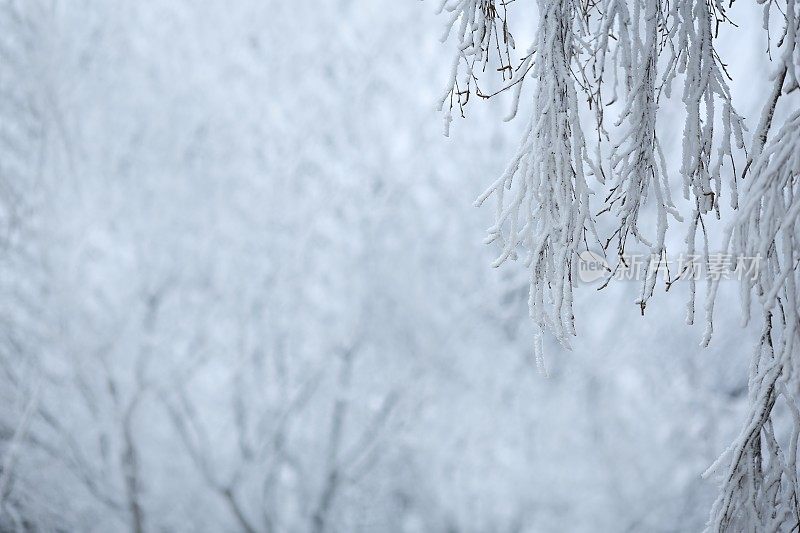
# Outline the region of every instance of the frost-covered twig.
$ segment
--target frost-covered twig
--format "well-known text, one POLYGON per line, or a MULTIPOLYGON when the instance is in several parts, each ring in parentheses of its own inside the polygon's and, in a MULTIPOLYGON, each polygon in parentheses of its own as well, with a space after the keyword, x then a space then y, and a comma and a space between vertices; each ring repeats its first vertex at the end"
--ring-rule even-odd
MULTIPOLYGON (((786 24, 781 60, 775 75, 774 89, 766 101, 748 160, 750 182, 745 192, 745 200, 733 224, 725 232, 724 246, 735 255, 757 261, 755 276, 743 276, 740 287, 744 321, 748 322, 753 295, 761 309, 762 332, 753 355, 750 370, 747 420, 739 436, 711 468, 708 473, 726 465, 720 495, 712 508, 708 531, 791 531, 800 527, 800 490, 797 461, 800 415, 797 393, 800 377, 797 360, 800 343, 800 155, 800 110, 793 112, 776 135, 767 140, 777 101, 785 84, 794 85, 797 48, 798 6, 794 0, 788 0, 784 11, 786 24), (783 403, 790 417, 777 418, 775 405, 783 403)), ((707 345, 712 335, 714 310, 718 283, 713 283, 706 304, 706 331, 702 342, 707 345)), ((772 6, 768 2, 765 6, 765 18, 772 6)))
POLYGON ((486 98, 490 96, 481 92, 478 86, 478 72, 485 70, 490 60, 490 55, 496 54, 499 66, 497 70, 501 73, 503 80, 512 79, 515 72, 511 65, 510 49, 514 48, 514 42, 508 25, 506 0, 442 0, 439 12, 447 12, 448 20, 446 30, 441 39, 444 43, 455 30, 458 46, 450 71, 446 89, 438 104, 440 110, 445 109, 445 104, 449 103, 445 113, 445 134, 448 134, 454 108, 458 108, 462 116, 471 94, 486 98))
MULTIPOLYGON (((741 294, 746 317, 749 312, 751 297, 755 293, 763 316, 762 332, 753 357, 749 382, 749 410, 746 425, 728 451, 718 462, 728 464, 720 495, 713 509, 709 529, 713 531, 745 531, 754 524, 760 524, 766 532, 788 530, 800 521, 797 515, 799 486, 797 480, 797 437, 800 430, 800 417, 793 417, 789 444, 775 438, 773 407, 782 398, 791 413, 796 413, 798 408, 796 397, 787 391, 796 391, 800 376, 796 363, 800 340, 800 275, 798 265, 800 257, 800 111, 796 111, 754 161, 746 201, 726 236, 726 241, 736 256, 756 258, 759 262, 756 276, 742 279, 741 294)), ((707 302, 708 327, 704 343, 710 339, 716 283, 707 302)))
MULTIPOLYGON (((694 206, 689 232, 686 238, 688 258, 697 256, 696 238, 698 227, 704 228, 703 217, 712 211, 720 218, 719 201, 722 195, 722 167, 727 159, 731 163, 730 206, 735 209, 739 203, 733 154, 733 145, 740 151, 744 148, 743 133, 745 127, 742 119, 733 108, 725 67, 714 47, 713 41, 720 24, 728 20, 723 2, 716 0, 705 2, 682 0, 672 4, 670 12, 669 44, 671 53, 664 77, 665 94, 669 96, 672 80, 680 73, 684 78, 682 99, 687 112, 683 133, 681 173, 683 180, 683 194, 694 206), (716 107, 719 102, 723 106, 720 113, 716 107), (717 122, 721 122, 722 132, 717 129, 717 122)), ((695 280, 690 276, 690 300, 687 307, 686 321, 690 324, 694 322, 695 280)), ((707 254, 699 254, 707 260, 707 254)))
POLYGON ((569 347, 569 337, 575 334, 572 300, 576 257, 586 229, 591 229, 589 194, 584 165, 591 164, 586 151, 586 144, 580 124, 577 93, 572 68, 575 55, 575 34, 580 6, 574 1, 554 2, 539 0, 540 17, 534 47, 536 53, 530 76, 532 81, 534 110, 518 151, 504 173, 477 199, 478 206, 493 195, 496 202, 496 221, 489 231, 487 242, 500 241, 502 249, 493 266, 499 266, 509 258, 514 259, 520 246, 527 252, 526 264, 530 272, 529 310, 538 331, 536 346, 537 360, 541 363, 541 332, 545 329, 551 330, 564 347, 569 347))
POLYGON ((621 137, 613 146, 610 158, 614 179, 611 191, 606 199, 606 211, 613 211, 620 220, 615 233, 619 258, 623 256, 628 239, 632 238, 650 249, 652 260, 644 266, 642 290, 638 302, 643 311, 654 289, 659 265, 665 252, 665 243, 669 216, 682 221, 673 203, 667 178, 667 165, 656 131, 659 89, 658 84, 658 59, 666 25, 664 7, 660 0, 634 1, 631 9, 625 0, 608 0, 603 7, 603 15, 595 57, 603 59, 607 56, 609 47, 608 37, 616 25, 616 45, 612 51, 615 70, 621 69, 625 76, 625 88, 626 98, 616 126, 622 128, 621 137), (654 239, 645 237, 640 227, 640 213, 652 194, 656 210, 656 230, 654 239))

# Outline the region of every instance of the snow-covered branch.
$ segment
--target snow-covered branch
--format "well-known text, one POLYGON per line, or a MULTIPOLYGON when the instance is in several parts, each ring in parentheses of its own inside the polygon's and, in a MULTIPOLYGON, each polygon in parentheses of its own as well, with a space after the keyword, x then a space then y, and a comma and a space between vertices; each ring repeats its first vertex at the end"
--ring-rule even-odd
POLYGON ((540 16, 535 45, 536 54, 530 76, 534 85, 533 92, 534 111, 517 152, 503 174, 477 199, 478 206, 493 195, 496 203, 496 221, 489 231, 487 242, 500 241, 502 249, 493 266, 499 266, 510 258, 515 260, 520 246, 526 251, 526 264, 530 272, 529 310, 538 331, 536 346, 537 360, 541 363, 541 332, 545 329, 551 330, 562 345, 569 348, 569 337, 576 334, 572 307, 572 292, 575 281, 575 258, 587 232, 592 230, 585 165, 591 165, 579 119, 578 96, 572 69, 576 51, 574 42, 579 9, 578 2, 567 1, 554 3, 542 0, 539 4, 540 16))
MULTIPOLYGON (((733 526, 737 531, 758 523, 767 531, 780 531, 800 524, 798 511, 797 447, 800 428, 797 393, 799 377, 796 360, 800 341, 800 202, 800 111, 796 111, 764 148, 763 153, 755 160, 745 202, 727 236, 728 245, 738 256, 758 258, 757 276, 742 280, 741 297, 746 319, 749 315, 753 295, 762 318, 761 332, 753 356, 749 381, 749 413, 741 433, 717 463, 727 464, 721 493, 712 511, 711 530, 724 531, 733 526), (775 407, 783 402, 791 418, 776 418, 775 407), (775 435, 787 423, 790 428, 788 441, 775 435)), ((715 290, 708 299, 708 323, 705 343, 710 339, 715 290)))
POLYGON ((496 56, 499 65, 497 69, 504 81, 513 77, 514 70, 511 65, 511 55, 510 50, 514 48, 514 42, 508 24, 506 0, 442 0, 438 12, 446 12, 448 20, 445 32, 440 39, 444 42, 455 32, 457 48, 449 74, 446 91, 439 101, 439 110, 445 109, 445 134, 449 134, 449 128, 453 118, 453 112, 456 107, 462 116, 471 94, 484 98, 490 96, 482 93, 478 85, 478 75, 487 68, 491 57, 496 56))
MULTIPOLYGON (((641 273, 642 288, 637 302, 643 311, 653 293, 661 263, 665 260, 670 221, 683 222, 670 191, 669 172, 678 170, 683 196, 691 207, 685 253, 710 263, 707 214, 721 219, 721 200, 726 194, 735 218, 726 233, 723 250, 735 258, 757 260, 756 276, 741 275, 741 301, 746 318, 755 302, 763 322, 750 369, 748 415, 740 434, 710 471, 725 467, 721 491, 711 513, 710 531, 790 531, 800 527, 800 491, 797 460, 800 420, 798 356, 800 342, 800 111, 793 111, 777 133, 770 132, 780 97, 798 90, 800 14, 796 0, 763 1, 763 26, 769 33, 779 19, 783 29, 773 42, 778 50, 772 83, 749 148, 745 150, 745 123, 734 108, 726 65, 714 45, 721 25, 731 22, 723 1, 607 0, 597 3, 539 1, 537 34, 523 69, 511 78, 518 91, 513 107, 515 113, 523 77, 532 82, 533 112, 520 146, 504 173, 478 198, 478 205, 493 196, 496 202, 495 219, 486 242, 500 241, 502 251, 493 266, 498 266, 523 251, 530 274, 530 313, 537 331, 536 354, 541 362, 541 331, 550 330, 565 348, 576 329, 572 306, 576 256, 591 236, 605 249, 616 239, 620 262, 630 242, 649 248, 650 260, 641 273), (679 169, 670 169, 657 133, 661 97, 668 98, 678 78, 682 80, 683 127, 679 169), (602 213, 616 215, 610 237, 597 235, 595 219, 589 209, 590 190, 586 177, 594 175, 603 187, 606 168, 611 178, 602 213), (581 126, 578 94, 584 95, 596 119, 598 146, 588 148, 581 126), (618 118, 611 128, 603 121, 604 109, 617 102, 618 118), (652 213, 655 220, 645 226, 644 216, 652 213), (745 161, 741 174, 734 167, 741 159, 745 161), (740 196, 737 178, 747 183, 740 196)), ((712 279, 708 268, 704 346, 710 342, 719 277, 712 279)), ((688 323, 694 322, 696 278, 689 275, 688 323)), ((455 17, 463 23, 462 36, 479 27, 463 13, 455 17)), ((467 36, 460 42, 473 44, 467 36)))

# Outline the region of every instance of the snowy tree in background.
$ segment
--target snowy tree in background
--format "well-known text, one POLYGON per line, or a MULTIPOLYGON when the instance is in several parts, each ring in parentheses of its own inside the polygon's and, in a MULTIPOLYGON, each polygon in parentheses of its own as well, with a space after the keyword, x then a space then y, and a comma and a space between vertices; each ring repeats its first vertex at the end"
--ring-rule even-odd
MULTIPOLYGON (((644 247, 649 258, 640 274, 641 289, 637 302, 643 315, 662 272, 667 289, 684 273, 666 269, 671 229, 685 222, 684 253, 706 265, 705 331, 702 344, 711 342, 719 277, 711 276, 710 219, 725 218, 724 198, 732 212, 722 243, 722 253, 759 260, 756 276, 741 278, 741 301, 746 322, 754 308, 762 327, 750 366, 748 415, 740 434, 707 473, 720 471, 722 487, 707 524, 710 531, 793 531, 800 527, 800 489, 797 457, 800 432, 800 114, 797 110, 800 2, 760 0, 772 86, 751 136, 732 100, 725 60, 714 47, 720 32, 734 30, 727 3, 719 0, 623 0, 536 2, 538 22, 532 44, 518 61, 512 57, 515 46, 510 27, 511 9, 523 10, 520 4, 496 0, 442 0, 441 9, 448 18, 444 40, 453 35, 457 49, 442 100, 447 134, 455 113, 463 114, 471 97, 487 98, 506 91, 513 91, 512 118, 521 105, 524 84, 530 85, 531 116, 518 149, 506 169, 476 201, 495 199, 495 219, 486 241, 501 243, 495 267, 522 254, 530 276, 529 311, 538 332, 535 349, 541 362, 541 333, 548 329, 565 348, 576 333, 572 306, 579 252, 600 249, 612 263, 604 288, 632 246, 644 247), (673 92, 680 97, 685 111, 679 165, 667 158, 657 127, 661 108, 673 92), (501 73, 493 92, 481 87, 487 70, 501 73), (680 175, 680 189, 673 192, 669 178, 680 175), (773 126, 779 106, 786 120, 773 126)), ((691 275, 686 323, 695 322, 695 280, 691 275)))

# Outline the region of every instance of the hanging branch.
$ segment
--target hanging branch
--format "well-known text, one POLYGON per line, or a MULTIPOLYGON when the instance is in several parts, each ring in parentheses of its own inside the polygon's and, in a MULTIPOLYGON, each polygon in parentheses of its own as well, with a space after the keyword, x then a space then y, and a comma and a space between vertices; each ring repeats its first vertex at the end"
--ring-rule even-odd
MULTIPOLYGON (((798 56, 797 34, 800 18, 795 0, 787 0, 784 12, 786 24, 781 44, 784 49, 774 79, 774 88, 765 104, 748 160, 750 182, 745 192, 746 201, 725 233, 724 246, 738 257, 745 257, 758 262, 753 276, 743 276, 740 285, 744 322, 749 320, 752 297, 756 296, 762 319, 761 334, 755 348, 750 368, 747 418, 738 437, 707 472, 706 476, 726 465, 719 495, 711 511, 708 531, 751 531, 757 526, 764 531, 793 531, 800 527, 800 488, 797 459, 800 430, 800 405, 797 395, 800 373, 796 363, 800 339, 800 111, 794 111, 773 138, 767 139, 778 99, 786 82, 790 91, 796 84, 796 67, 798 56), (774 407, 783 404, 789 415, 789 420, 777 418, 774 407), (777 436, 776 427, 789 435, 788 440, 777 436)), ((709 344, 713 330, 713 317, 718 281, 711 286, 706 303, 706 328, 702 344, 709 344)), ((764 9, 766 18, 772 6, 769 2, 764 9)))
POLYGON ((454 58, 445 92, 439 101, 438 108, 441 112, 444 108, 445 104, 449 104, 445 112, 445 135, 449 135, 449 128, 453 118, 453 111, 456 107, 463 118, 464 110, 473 92, 479 97, 488 98, 492 96, 481 91, 478 86, 478 78, 480 73, 486 70, 492 56, 496 56, 499 66, 497 70, 501 75, 503 81, 512 80, 515 71, 511 65, 511 51, 514 47, 514 42, 508 26, 507 1, 502 0, 442 0, 438 13, 445 11, 449 14, 446 30, 441 39, 444 43, 456 27, 458 50, 454 58))
MULTIPOLYGON (((630 240, 649 248, 651 256, 638 302, 643 312, 654 291, 657 272, 664 257, 669 218, 682 221, 671 198, 666 161, 656 131, 660 95, 669 96, 676 77, 683 77, 682 99, 685 109, 680 170, 683 196, 693 206, 685 241, 687 256, 710 260, 706 215, 721 216, 720 199, 726 194, 737 215, 726 233, 723 250, 735 257, 759 262, 752 278, 740 267, 742 305, 747 320, 754 294, 763 324, 751 364, 748 416, 739 436, 705 475, 726 466, 720 494, 712 509, 708 531, 796 531, 800 526, 800 492, 797 459, 800 424, 798 352, 800 348, 800 111, 795 111, 771 139, 769 134, 780 95, 800 89, 798 81, 800 17, 796 0, 764 0, 764 26, 769 35, 772 10, 779 12, 786 24, 775 42, 781 51, 768 97, 741 174, 749 182, 740 200, 734 152, 744 152, 744 122, 733 107, 726 66, 713 46, 721 25, 731 23, 721 0, 611 0, 587 2, 537 0, 539 23, 534 43, 518 69, 502 89, 516 87, 511 116, 516 115, 524 77, 532 79, 533 113, 519 148, 504 173, 477 199, 478 206, 493 195, 496 201, 495 220, 486 242, 499 241, 502 251, 493 265, 498 266, 524 250, 530 274, 530 313, 537 330, 536 356, 541 365, 542 331, 548 328, 567 349, 575 328, 572 304, 576 254, 587 233, 597 236, 589 207, 588 174, 603 182, 603 166, 589 158, 578 109, 578 88, 587 98, 588 107, 594 111, 598 133, 597 162, 602 142, 612 139, 608 161, 612 179, 602 213, 611 212, 619 219, 606 247, 616 238, 620 261, 630 240), (622 98, 617 137, 607 134, 603 120, 603 86, 611 86, 610 104, 622 98), (655 237, 646 236, 640 225, 648 200, 655 208, 655 237), (784 405, 790 429, 773 414, 776 405, 784 405), (729 162, 729 186, 723 189, 723 169, 729 162)), ((707 285, 705 346, 710 342, 719 277, 709 278, 707 285)), ((469 9, 452 20, 463 20, 461 35, 483 36, 480 25, 464 18, 469 9)), ((694 322, 696 282, 690 275, 687 323, 694 322)), ((461 50, 471 50, 460 58, 475 56, 474 39, 463 37, 461 50)), ((451 96, 460 59, 456 60, 452 75, 451 96)))
POLYGON ((666 35, 665 9, 660 0, 633 3, 632 12, 624 0, 608 0, 603 7, 604 17, 600 25, 602 38, 597 40, 594 56, 600 59, 598 85, 602 83, 603 65, 609 46, 608 38, 615 26, 616 45, 610 53, 616 71, 620 70, 625 73, 625 102, 615 127, 622 127, 621 139, 613 144, 609 161, 615 179, 606 200, 606 211, 612 211, 620 221, 614 234, 617 238, 617 254, 622 262, 629 237, 649 248, 652 260, 644 265, 642 290, 638 302, 643 312, 654 290, 659 265, 666 252, 665 245, 669 215, 679 222, 683 220, 673 204, 669 187, 666 162, 656 131, 658 105, 657 68, 661 44, 666 35), (656 236, 652 239, 644 236, 640 226, 640 215, 650 196, 654 196, 656 211, 656 236))
MULTIPOLYGON (((800 430, 796 392, 800 377, 795 361, 800 341, 800 194, 800 110, 790 117, 752 165, 752 181, 747 190, 747 199, 726 235, 727 247, 738 256, 758 259, 756 275, 742 280, 741 295, 746 318, 749 314, 751 295, 756 294, 762 317, 762 332, 753 355, 749 385, 749 408, 746 422, 738 437, 707 474, 728 463, 721 491, 712 511, 710 527, 711 531, 744 530, 744 526, 761 525, 765 531, 788 531, 800 525, 798 510, 797 443, 800 430), (784 402, 792 416, 791 436, 788 445, 775 437, 775 426, 780 425, 773 412, 775 405, 784 402)), ((704 344, 710 341, 717 282, 707 301, 707 328, 704 344)))
POLYGON ((542 364, 542 330, 549 329, 564 347, 569 348, 569 337, 575 335, 574 315, 572 309, 572 292, 575 279, 575 260, 586 229, 594 231, 589 209, 589 190, 584 169, 585 164, 591 167, 579 118, 577 93, 572 68, 576 50, 574 44, 580 7, 576 1, 550 2, 540 0, 540 17, 534 47, 536 53, 530 75, 533 85, 534 111, 517 152, 505 172, 475 201, 478 206, 491 196, 495 197, 496 209, 495 223, 489 230, 486 242, 500 241, 503 250, 492 266, 499 266, 509 259, 516 259, 518 246, 527 251, 526 265, 530 273, 529 311, 538 331, 535 346, 538 363, 542 364), (506 190, 511 191, 510 198, 506 198, 506 190))

